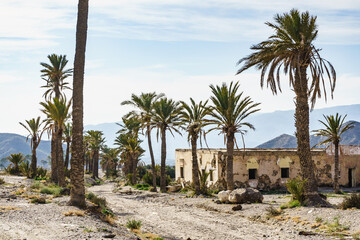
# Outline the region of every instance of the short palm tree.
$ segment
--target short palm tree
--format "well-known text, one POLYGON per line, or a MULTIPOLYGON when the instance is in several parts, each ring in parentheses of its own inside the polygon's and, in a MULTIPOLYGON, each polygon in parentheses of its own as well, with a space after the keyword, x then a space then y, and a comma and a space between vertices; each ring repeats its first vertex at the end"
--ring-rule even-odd
POLYGON ((201 138, 205 136, 205 132, 203 128, 207 125, 206 117, 209 113, 209 110, 206 105, 208 101, 203 102, 201 101, 197 105, 192 98, 190 98, 191 106, 184 102, 182 102, 183 110, 181 114, 182 122, 186 125, 186 129, 188 133, 188 140, 191 144, 192 150, 192 178, 195 189, 195 194, 198 195, 201 193, 200 181, 199 176, 199 169, 197 155, 197 142, 199 138, 201 143, 201 138))
POLYGON ((90 130, 86 132, 89 136, 89 145, 92 152, 92 176, 94 179, 99 178, 98 173, 99 165, 100 149, 102 148, 105 141, 105 138, 103 137, 103 133, 102 131, 90 130))
POLYGON ((72 124, 70 123, 66 123, 64 127, 63 136, 63 141, 67 143, 66 144, 65 161, 64 160, 65 169, 68 170, 69 162, 70 150, 70 146, 72 139, 72 124))
POLYGON ((48 119, 47 120, 49 124, 49 129, 52 133, 55 138, 56 154, 56 158, 51 160, 53 161, 55 160, 56 169, 51 170, 57 172, 57 179, 59 186, 65 186, 64 162, 63 158, 62 139, 65 122, 69 119, 70 115, 71 100, 67 102, 66 98, 54 98, 53 101, 48 101, 39 103, 43 106, 42 112, 46 114, 48 119))
POLYGON ((316 17, 311 16, 308 11, 301 13, 297 10, 293 9, 289 13, 279 14, 275 15, 275 23, 265 23, 276 32, 266 40, 250 48, 255 51, 248 56, 241 59, 237 64, 243 64, 236 74, 239 74, 254 66, 261 71, 260 83, 263 88, 265 80, 267 85, 274 94, 281 92, 280 81, 280 70, 283 69, 285 74, 289 74, 289 84, 296 96, 295 101, 295 120, 297 143, 302 175, 303 179, 307 179, 305 187, 305 192, 307 204, 315 206, 319 205, 329 205, 320 196, 317 191, 318 190, 316 178, 314 170, 315 166, 311 156, 309 137, 309 100, 313 109, 317 98, 321 97, 322 93, 326 97, 325 79, 324 75, 328 76, 331 93, 331 97, 335 87, 336 77, 336 73, 331 63, 321 57, 319 53, 320 49, 316 48, 313 43, 318 34, 318 28, 316 22, 316 17), (310 80, 308 77, 308 72, 310 75, 310 80))
POLYGON ((326 121, 326 122, 319 120, 319 122, 323 124, 324 129, 314 130, 315 136, 322 136, 326 138, 325 140, 321 142, 316 145, 317 146, 325 144, 334 144, 334 173, 335 171, 333 187, 335 193, 341 193, 339 185, 340 170, 339 165, 339 144, 341 140, 341 135, 348 130, 354 127, 354 123, 351 122, 344 124, 344 121, 347 115, 343 117, 337 113, 336 115, 323 115, 326 121))
POLYGON ((20 171, 19 165, 25 160, 25 156, 21 153, 16 153, 18 154, 11 154, 8 158, 7 156, 7 160, 9 160, 10 161, 13 168, 13 173, 18 174, 20 171))
POLYGON ((51 99, 54 93, 54 97, 59 98, 63 96, 62 91, 64 89, 71 89, 67 87, 68 83, 64 81, 68 76, 69 78, 72 74, 72 69, 65 69, 68 62, 65 55, 60 55, 52 54, 47 56, 51 64, 45 63, 39 63, 45 68, 41 70, 42 75, 40 76, 46 81, 46 85, 41 87, 49 89, 43 94, 46 100, 51 99))
POLYGON ((116 148, 112 148, 104 147, 102 150, 101 159, 101 163, 102 169, 104 169, 106 173, 106 174, 107 179, 110 175, 115 176, 116 176, 116 170, 118 163, 120 150, 116 148))
POLYGON ((233 167, 233 159, 234 145, 236 141, 235 137, 235 133, 240 133, 242 137, 246 132, 245 127, 254 130, 254 126, 250 123, 244 121, 248 116, 260 110, 257 107, 260 103, 254 103, 249 96, 243 97, 243 92, 238 92, 239 86, 239 82, 235 83, 231 82, 229 87, 224 83, 220 86, 209 85, 212 91, 212 95, 210 99, 214 105, 209 108, 209 114, 212 118, 208 119, 208 123, 216 126, 209 130, 209 132, 213 130, 220 130, 224 137, 227 147, 226 177, 227 187, 228 190, 234 190, 233 167))
POLYGON ((115 144, 119 145, 119 149, 121 153, 121 157, 124 163, 124 167, 123 169, 125 174, 132 174, 131 180, 132 184, 135 184, 137 180, 137 167, 139 160, 139 158, 144 152, 140 145, 142 142, 139 138, 139 132, 142 126, 142 123, 139 115, 129 113, 122 118, 123 124, 118 124, 121 128, 117 133, 121 134, 115 139, 115 144))
POLYGON ((182 124, 181 115, 182 107, 180 102, 176 102, 171 99, 163 98, 154 103, 154 110, 152 114, 151 123, 151 129, 157 128, 157 137, 161 136, 161 170, 160 189, 162 192, 166 192, 166 178, 165 174, 166 158, 166 131, 168 131, 174 136, 173 132, 177 132, 181 135, 180 129, 182 129, 182 124))
POLYGON ((34 118, 29 120, 25 120, 26 124, 20 122, 20 126, 21 124, 29 133, 28 137, 27 135, 27 141, 30 137, 31 139, 31 144, 32 156, 30 168, 31 168, 31 172, 30 176, 33 178, 37 177, 36 176, 37 164, 37 159, 36 150, 40 143, 42 135, 45 129, 46 128, 41 129, 41 125, 45 122, 40 120, 40 116, 36 119, 34 118))
POLYGON ((130 113, 133 115, 138 115, 141 121, 141 125, 143 130, 145 129, 146 131, 145 133, 148 140, 148 144, 151 161, 152 169, 153 182, 153 186, 152 190, 157 192, 156 187, 156 180, 155 161, 152 147, 151 134, 151 125, 150 127, 151 119, 151 114, 153 110, 153 106, 156 101, 164 96, 164 94, 160 93, 161 94, 157 94, 154 92, 150 93, 141 93, 140 97, 132 93, 131 100, 122 102, 121 104, 124 105, 131 105, 138 109, 138 111, 134 111, 130 113))

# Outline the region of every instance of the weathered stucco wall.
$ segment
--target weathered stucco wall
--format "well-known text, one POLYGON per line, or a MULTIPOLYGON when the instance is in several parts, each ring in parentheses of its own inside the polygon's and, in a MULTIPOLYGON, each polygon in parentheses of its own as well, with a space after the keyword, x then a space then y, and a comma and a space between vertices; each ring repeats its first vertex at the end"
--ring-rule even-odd
MULTIPOLYGON (((234 152, 234 181, 239 186, 249 186, 263 189, 278 188, 284 185, 288 179, 297 177, 300 173, 300 163, 295 149, 247 149, 244 154, 242 150, 234 152), (249 171, 257 173, 255 179, 249 179, 249 171), (281 177, 282 167, 284 174, 285 177, 281 177), (288 168, 288 175, 285 168, 288 168), (257 169, 252 171, 248 169, 257 169)), ((355 185, 360 185, 360 146, 342 146, 342 151, 340 157, 340 176, 339 183, 343 186, 348 186, 350 181, 355 185), (351 180, 348 174, 352 175, 351 180)), ((202 149, 197 151, 199 165, 201 169, 213 169, 213 180, 209 184, 226 179, 226 149, 202 149)), ((319 186, 332 186, 334 171, 334 158, 331 149, 314 149, 312 152, 312 157, 315 164, 319 186)), ((191 150, 182 149, 178 149, 175 154, 176 158, 176 179, 180 178, 180 167, 184 167, 184 181, 192 181, 192 159, 191 150)))

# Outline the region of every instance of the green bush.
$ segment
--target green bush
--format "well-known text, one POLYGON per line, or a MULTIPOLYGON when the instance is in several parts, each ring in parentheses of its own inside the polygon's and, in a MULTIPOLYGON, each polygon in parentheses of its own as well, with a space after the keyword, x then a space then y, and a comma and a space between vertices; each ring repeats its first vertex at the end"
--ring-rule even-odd
POLYGON ((32 189, 39 189, 43 187, 43 183, 42 185, 39 181, 34 181, 32 185, 29 187, 32 189))
POLYGON ((149 190, 150 187, 149 184, 145 183, 146 184, 139 184, 141 183, 134 185, 134 189, 135 188, 139 190, 149 190))
POLYGON ((24 175, 29 178, 31 177, 31 173, 30 162, 28 161, 23 161, 20 165, 20 169, 23 174, 24 175))
POLYGON ((5 183, 4 179, 0 177, 0 185, 5 184, 5 183))
POLYGON ((87 194, 86 195, 86 199, 88 199, 90 201, 96 197, 96 195, 94 193, 90 192, 87 194))
POLYGON ((139 220, 140 221, 136 221, 135 219, 131 220, 127 220, 129 221, 127 222, 126 227, 130 229, 140 229, 140 228, 142 224, 143 223, 139 220))
POLYGON ((302 206, 301 205, 301 203, 297 200, 293 200, 289 201, 290 202, 284 204, 280 206, 280 209, 293 208, 302 206))
MULTIPOLYGON (((148 172, 143 176, 142 181, 150 185, 151 187, 153 183, 153 181, 152 177, 153 179, 153 177, 151 172, 148 172)), ((171 177, 168 175, 166 175, 166 185, 168 185, 171 181, 171 177)), ((156 179, 156 183, 158 187, 160 184, 160 175, 157 175, 156 179)))
POLYGON ((306 180, 303 180, 298 177, 296 178, 290 179, 286 184, 287 189, 291 194, 292 196, 292 200, 296 200, 300 202, 302 206, 302 203, 303 205, 305 199, 304 192, 304 187, 306 183, 306 180))
POLYGON ((62 188, 56 185, 48 185, 50 186, 45 186, 40 189, 40 193, 46 194, 50 194, 56 196, 61 196, 62 188))
POLYGON ((340 208, 342 209, 355 208, 360 209, 360 193, 354 193, 349 196, 351 197, 345 197, 345 198, 341 204, 340 203, 340 208))
POLYGON ((35 180, 46 180, 47 171, 48 170, 42 167, 38 167, 40 168, 37 168, 37 172, 36 175, 35 180))

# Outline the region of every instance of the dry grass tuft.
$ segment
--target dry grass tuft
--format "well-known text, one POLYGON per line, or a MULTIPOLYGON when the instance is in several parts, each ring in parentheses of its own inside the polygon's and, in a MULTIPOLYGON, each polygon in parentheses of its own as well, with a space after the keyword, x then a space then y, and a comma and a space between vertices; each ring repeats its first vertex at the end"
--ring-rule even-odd
POLYGON ((0 206, 0 212, 5 212, 7 210, 20 210, 20 208, 9 206, 0 206))
POLYGON ((110 215, 106 215, 102 217, 102 220, 108 223, 113 226, 115 225, 115 223, 116 217, 110 215))
POLYGON ((67 212, 62 213, 64 214, 62 215, 69 216, 85 216, 85 212, 81 210, 71 210, 67 212))

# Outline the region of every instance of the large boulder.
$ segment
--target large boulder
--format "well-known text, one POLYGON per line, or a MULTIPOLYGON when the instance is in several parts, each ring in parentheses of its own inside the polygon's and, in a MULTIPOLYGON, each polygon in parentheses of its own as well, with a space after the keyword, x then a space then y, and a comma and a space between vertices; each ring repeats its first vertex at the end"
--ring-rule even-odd
POLYGON ((252 188, 239 188, 241 189, 236 189, 231 192, 228 199, 230 203, 242 204, 245 203, 260 203, 263 201, 263 197, 261 193, 257 190, 252 188))
POLYGON ((231 192, 231 190, 226 190, 228 191, 221 191, 218 193, 218 197, 220 201, 224 203, 224 202, 228 202, 229 200, 229 195, 231 192))

